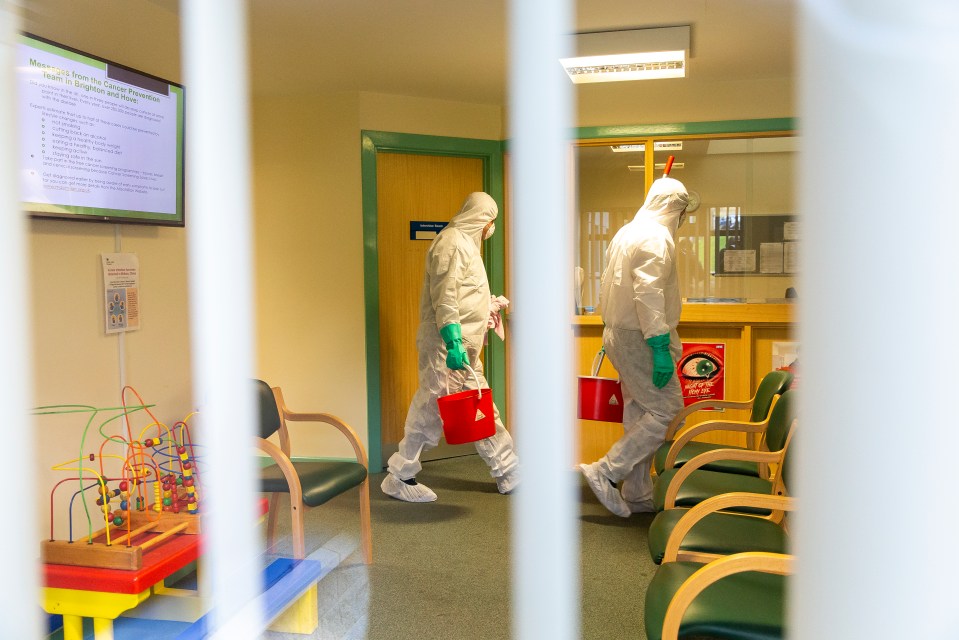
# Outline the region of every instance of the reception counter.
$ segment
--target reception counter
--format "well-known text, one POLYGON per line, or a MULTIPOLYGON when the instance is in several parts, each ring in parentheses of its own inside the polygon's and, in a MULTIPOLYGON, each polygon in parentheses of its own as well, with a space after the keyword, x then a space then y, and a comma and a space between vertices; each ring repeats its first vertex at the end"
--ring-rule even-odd
MULTIPOLYGON (((791 303, 756 304, 742 303, 688 303, 683 306, 678 332, 683 343, 698 343, 723 344, 725 355, 725 400, 744 400, 752 397, 760 379, 773 368, 773 355, 775 343, 795 342, 795 305, 791 303)), ((573 316, 574 352, 578 375, 589 375, 594 358, 602 345, 603 322, 600 316, 573 316)), ((580 420, 579 425, 579 445, 577 458, 579 462, 591 462, 599 459, 622 434, 622 424, 580 420)), ((731 435, 703 439, 722 444, 745 445, 745 436, 731 435)), ((749 417, 745 411, 727 410, 714 418, 743 420, 749 417)), ((606 377, 618 377, 616 372, 606 358, 598 375, 606 377)), ((704 418, 690 420, 689 424, 704 420, 704 418)))

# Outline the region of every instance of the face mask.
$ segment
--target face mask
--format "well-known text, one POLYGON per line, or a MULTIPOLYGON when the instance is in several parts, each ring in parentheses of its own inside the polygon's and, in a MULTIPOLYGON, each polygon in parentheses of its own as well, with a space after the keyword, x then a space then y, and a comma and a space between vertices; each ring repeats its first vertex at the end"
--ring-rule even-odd
POLYGON ((491 237, 492 237, 495 231, 495 223, 491 223, 487 230, 485 232, 483 236, 483 240, 487 240, 491 237))

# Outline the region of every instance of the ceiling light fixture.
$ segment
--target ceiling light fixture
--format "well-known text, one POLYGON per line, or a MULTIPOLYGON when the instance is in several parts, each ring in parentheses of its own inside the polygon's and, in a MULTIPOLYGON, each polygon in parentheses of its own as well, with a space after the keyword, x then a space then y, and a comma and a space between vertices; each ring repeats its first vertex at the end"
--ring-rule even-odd
MULTIPOLYGON (((618 153, 625 152, 639 152, 641 153, 645 151, 645 145, 640 143, 626 143, 628 144, 611 145, 611 150, 618 153)), ((682 141, 658 141, 654 143, 654 151, 682 151, 682 141)))
MULTIPOLYGON (((645 169, 645 165, 627 165, 628 170, 631 172, 643 172, 645 169)), ((675 162, 671 165, 671 169, 685 169, 685 163, 681 162, 675 162)), ((664 170, 667 163, 654 163, 654 170, 664 170)))
POLYGON ((633 80, 685 77, 687 56, 689 51, 689 26, 625 30, 578 34, 574 36, 577 56, 559 60, 571 79, 575 84, 633 80))

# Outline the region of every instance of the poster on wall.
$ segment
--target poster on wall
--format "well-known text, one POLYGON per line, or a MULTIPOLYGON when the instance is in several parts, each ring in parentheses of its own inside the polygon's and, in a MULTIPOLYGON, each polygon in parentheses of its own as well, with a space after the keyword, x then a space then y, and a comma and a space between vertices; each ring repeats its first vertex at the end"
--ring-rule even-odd
POLYGON ((128 253, 114 253, 110 254, 101 254, 103 271, 104 289, 105 330, 107 334, 119 333, 139 329, 140 320, 138 299, 139 283, 139 269, 137 255, 128 253))
POLYGON ((725 348, 725 343, 683 343, 682 345, 682 355, 677 365, 677 370, 685 406, 701 400, 724 400, 725 348))

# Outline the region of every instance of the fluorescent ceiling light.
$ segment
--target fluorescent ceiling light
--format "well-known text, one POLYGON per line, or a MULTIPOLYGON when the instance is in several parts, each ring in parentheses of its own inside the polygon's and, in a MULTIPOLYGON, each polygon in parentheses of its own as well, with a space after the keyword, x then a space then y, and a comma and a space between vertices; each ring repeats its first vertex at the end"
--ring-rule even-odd
MULTIPOLYGON (((683 147, 682 141, 658 141, 654 143, 654 151, 680 151, 683 147)), ((613 152, 645 152, 645 144, 621 144, 619 145, 613 145, 610 147, 613 152)))
MULTIPOLYGON (((632 172, 643 172, 645 169, 645 165, 627 165, 628 170, 632 172)), ((685 165, 683 162, 674 162, 671 167, 671 169, 684 169, 685 165)), ((666 163, 655 163, 654 170, 665 170, 666 163)))
MULTIPOLYGON (((671 166, 671 170, 674 169, 685 169, 685 162, 673 162, 671 166)), ((662 163, 655 163, 654 170, 665 170, 666 166, 666 162, 662 163)))
POLYGON ((583 83, 685 77, 687 55, 689 48, 689 26, 673 27, 578 34, 574 36, 577 56, 559 60, 574 83, 583 83))
POLYGON ((568 75, 575 84, 685 77, 685 54, 681 51, 625 54, 566 59, 561 60, 568 75))

